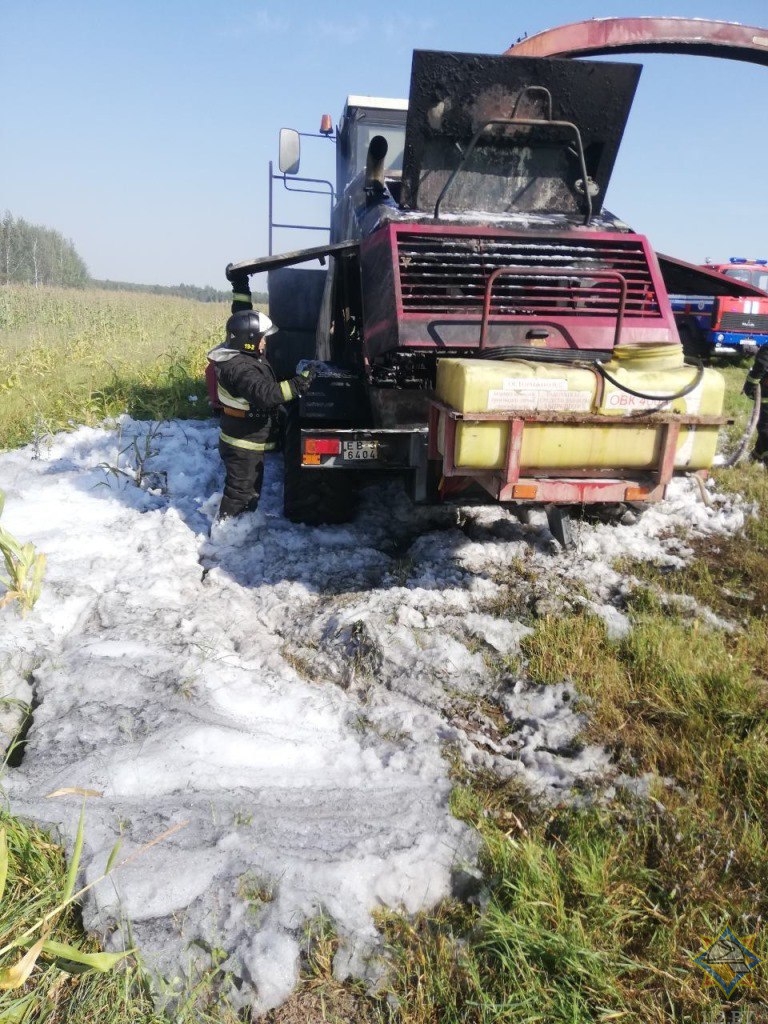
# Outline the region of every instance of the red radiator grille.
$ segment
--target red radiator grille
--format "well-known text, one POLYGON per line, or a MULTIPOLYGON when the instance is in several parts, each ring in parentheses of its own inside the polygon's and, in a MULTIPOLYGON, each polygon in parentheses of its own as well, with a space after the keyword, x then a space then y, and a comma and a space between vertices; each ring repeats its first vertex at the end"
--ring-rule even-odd
POLYGON ((481 313, 488 276, 499 267, 520 267, 520 275, 502 277, 494 285, 491 306, 492 316, 616 316, 619 303, 619 284, 609 279, 588 277, 588 271, 614 271, 623 275, 627 283, 626 317, 660 318, 661 314, 642 242, 625 236, 615 239, 567 239, 547 237, 518 239, 507 236, 483 236, 399 233, 397 246, 402 307, 405 313, 481 313), (525 276, 525 267, 552 271, 552 276, 525 276), (569 271, 578 271, 580 275, 569 278, 569 271))

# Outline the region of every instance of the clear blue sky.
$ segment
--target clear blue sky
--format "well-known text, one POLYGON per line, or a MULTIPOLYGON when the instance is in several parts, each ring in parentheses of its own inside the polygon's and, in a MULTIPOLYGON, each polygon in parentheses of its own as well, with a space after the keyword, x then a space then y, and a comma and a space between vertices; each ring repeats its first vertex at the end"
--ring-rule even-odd
MULTIPOLYGON (((327 2, 239 0, 236 4, 199 0, 0 0, 0 88, 4 101, 0 124, 0 209, 55 229, 72 239, 95 277, 154 283, 225 284, 224 264, 267 252, 267 165, 275 157, 280 126, 316 131, 323 111, 337 120, 347 93, 406 96, 413 48, 500 53, 520 36, 588 17, 655 15, 703 17, 768 27, 768 0, 593 0, 585 5, 559 0, 452 0, 327 2)), ((766 128, 768 68, 696 57, 634 55, 645 68, 605 205, 650 238, 658 250, 697 262, 737 255, 768 257, 768 132, 766 128)), ((331 174, 330 142, 307 140, 301 172, 322 177, 331 174)), ((322 235, 299 237, 284 233, 274 240, 278 251, 321 242, 322 235)), ((324 212, 280 205, 278 219, 311 218, 324 212)))

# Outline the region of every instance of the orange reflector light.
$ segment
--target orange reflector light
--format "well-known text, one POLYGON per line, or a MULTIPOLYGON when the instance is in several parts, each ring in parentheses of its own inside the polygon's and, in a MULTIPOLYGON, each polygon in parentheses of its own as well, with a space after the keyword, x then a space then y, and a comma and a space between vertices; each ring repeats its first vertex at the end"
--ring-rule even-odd
POLYGON ((627 487, 625 494, 625 500, 630 501, 637 501, 646 498, 650 492, 649 488, 637 487, 627 487))
POLYGON ((333 124, 331 114, 326 113, 321 116, 320 133, 326 135, 330 135, 333 131, 333 124))
POLYGON ((304 440, 304 450, 305 454, 317 454, 336 455, 341 453, 341 443, 339 440, 330 438, 308 438, 304 440))
POLYGON ((310 454, 304 453, 302 460, 302 464, 307 465, 320 465, 320 454, 310 454))
POLYGON ((533 484, 518 484, 513 486, 513 497, 518 498, 532 499, 536 497, 538 489, 537 485, 533 484))

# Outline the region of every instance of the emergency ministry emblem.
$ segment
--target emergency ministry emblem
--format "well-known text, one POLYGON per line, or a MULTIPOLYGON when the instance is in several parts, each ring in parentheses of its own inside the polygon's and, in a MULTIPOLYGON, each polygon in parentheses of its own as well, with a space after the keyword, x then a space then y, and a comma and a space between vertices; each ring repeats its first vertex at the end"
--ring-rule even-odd
POLYGON ((712 983, 717 984, 728 999, 739 983, 753 971, 762 961, 746 944, 746 940, 740 940, 727 926, 705 951, 692 961, 707 974, 712 983))

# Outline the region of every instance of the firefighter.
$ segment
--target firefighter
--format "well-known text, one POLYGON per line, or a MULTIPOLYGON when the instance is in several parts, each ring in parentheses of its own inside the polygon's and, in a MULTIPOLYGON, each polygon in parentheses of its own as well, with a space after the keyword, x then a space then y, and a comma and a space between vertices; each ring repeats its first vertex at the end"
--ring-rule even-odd
POLYGON ((768 345, 764 345, 758 351, 751 369, 746 379, 742 392, 750 398, 755 399, 757 385, 759 384, 761 389, 760 404, 761 402, 760 412, 757 424, 757 437, 756 444, 751 456, 754 461, 758 461, 768 466, 768 345))
POLYGON ((264 473, 264 453, 277 449, 279 423, 278 414, 282 404, 297 398, 310 387, 315 371, 306 370, 290 379, 278 381, 266 357, 266 339, 278 330, 269 317, 259 311, 253 310, 247 276, 233 279, 232 316, 227 320, 225 341, 210 351, 207 356, 215 365, 218 398, 222 406, 219 448, 226 475, 223 495, 217 517, 219 521, 257 509, 264 473))

